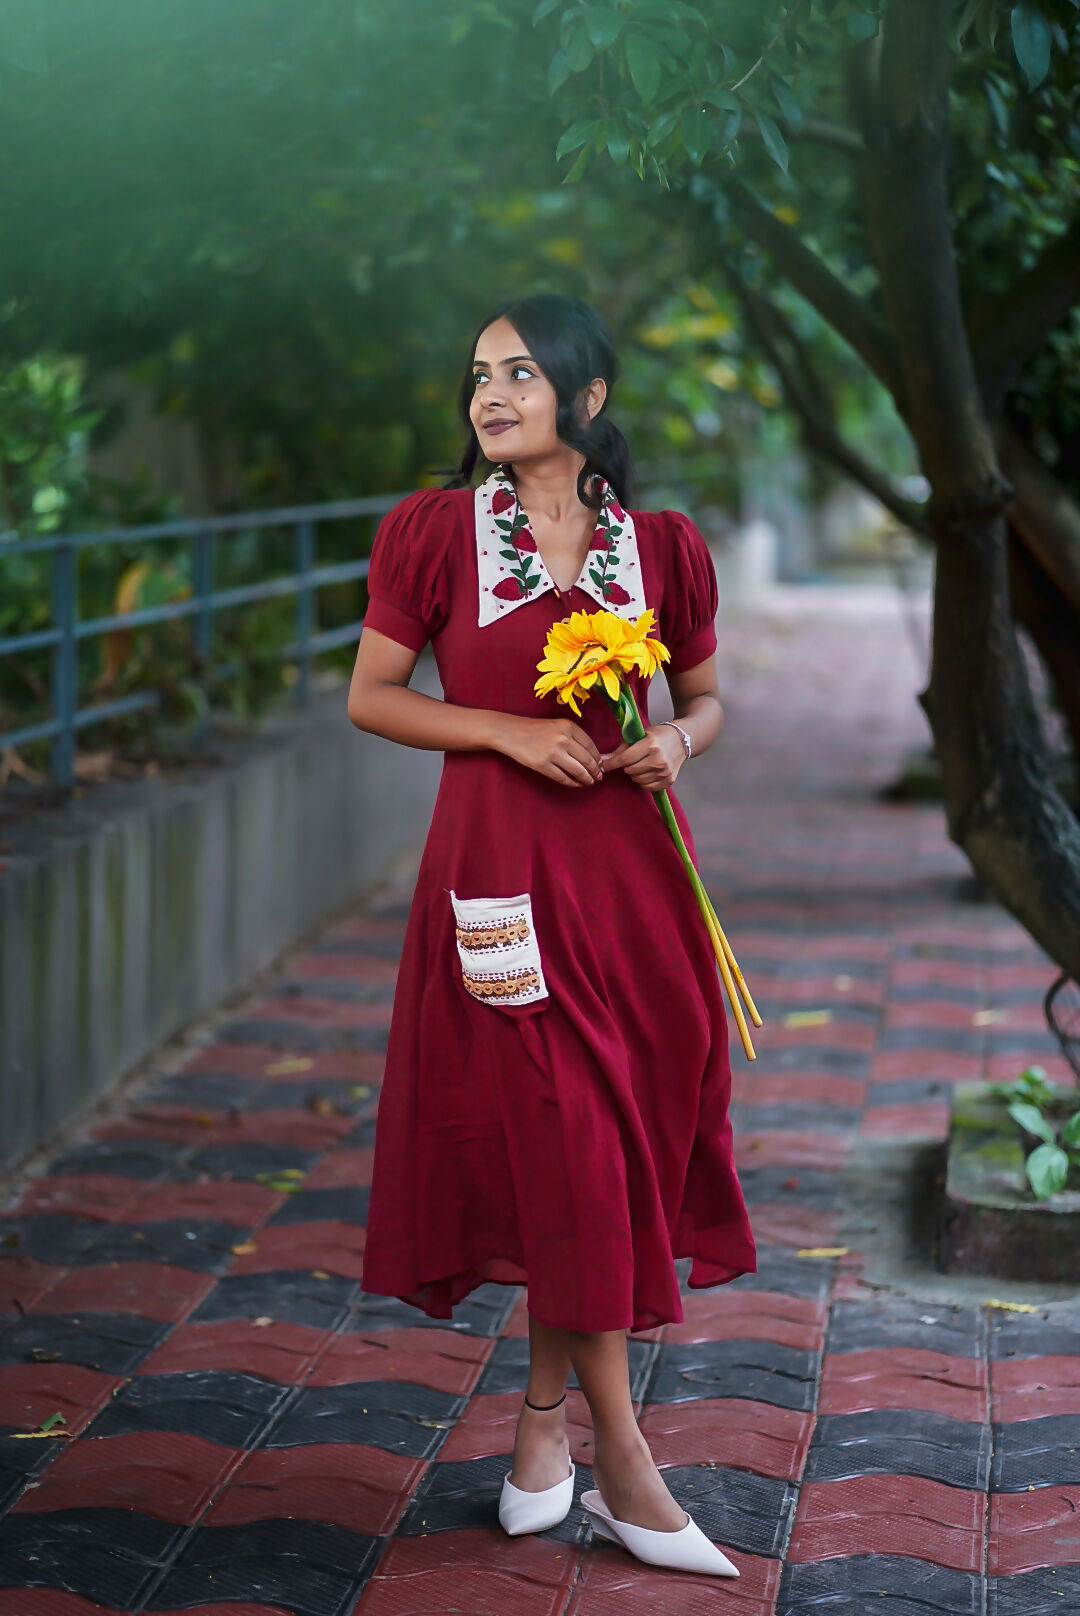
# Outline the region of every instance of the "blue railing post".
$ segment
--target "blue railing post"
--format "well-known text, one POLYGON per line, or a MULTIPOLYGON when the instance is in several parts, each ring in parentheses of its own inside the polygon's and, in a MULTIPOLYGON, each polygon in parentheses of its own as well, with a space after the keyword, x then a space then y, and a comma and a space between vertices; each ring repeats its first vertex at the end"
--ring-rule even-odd
POLYGON ((76 552, 74 546, 61 540, 55 548, 53 562, 53 620, 59 635, 52 652, 52 698, 55 720, 60 726, 52 741, 51 754, 51 772, 54 779, 67 788, 74 781, 74 720, 77 707, 77 670, 74 628, 76 612, 76 552))
POLYGON ((197 677, 204 701, 204 709, 194 725, 194 739, 197 744, 205 740, 208 726, 209 688, 209 673, 211 646, 213 580, 213 533, 205 528, 199 528, 194 535, 193 584, 198 607, 194 625, 194 645, 198 664, 197 677))
POLYGON ((298 647, 298 676, 295 691, 297 705, 306 705, 309 695, 312 657, 311 640, 313 631, 315 598, 311 577, 315 563, 315 528, 312 520, 304 519, 296 525, 296 569, 298 577, 296 635, 298 647))

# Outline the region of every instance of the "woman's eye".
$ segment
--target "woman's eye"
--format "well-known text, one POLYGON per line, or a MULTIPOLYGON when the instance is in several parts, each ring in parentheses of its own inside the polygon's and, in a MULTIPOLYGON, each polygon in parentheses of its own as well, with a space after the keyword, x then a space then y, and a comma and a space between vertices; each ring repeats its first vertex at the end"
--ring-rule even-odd
POLYGON ((479 385, 482 381, 486 379, 484 373, 480 372, 474 372, 474 384, 479 385))
POLYGON ((515 366, 511 374, 513 379, 517 379, 522 378, 527 379, 531 379, 533 373, 529 370, 522 366, 515 366))

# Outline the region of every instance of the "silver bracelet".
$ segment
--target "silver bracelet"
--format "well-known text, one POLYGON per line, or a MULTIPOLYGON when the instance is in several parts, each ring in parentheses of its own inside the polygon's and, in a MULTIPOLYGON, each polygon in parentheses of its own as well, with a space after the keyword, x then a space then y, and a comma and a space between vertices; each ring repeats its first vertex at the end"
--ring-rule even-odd
POLYGON ((675 728, 681 736, 687 759, 691 758, 693 752, 691 739, 687 731, 673 719, 668 719, 661 722, 675 728))

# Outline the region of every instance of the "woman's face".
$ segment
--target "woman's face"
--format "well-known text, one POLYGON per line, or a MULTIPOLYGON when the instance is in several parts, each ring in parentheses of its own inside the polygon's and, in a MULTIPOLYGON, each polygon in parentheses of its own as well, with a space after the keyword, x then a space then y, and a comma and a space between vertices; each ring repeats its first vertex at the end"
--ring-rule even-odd
POLYGON ((501 317, 480 334, 473 360, 474 389, 469 414, 484 456, 491 462, 518 462, 567 452, 556 432, 557 395, 510 321, 501 317))

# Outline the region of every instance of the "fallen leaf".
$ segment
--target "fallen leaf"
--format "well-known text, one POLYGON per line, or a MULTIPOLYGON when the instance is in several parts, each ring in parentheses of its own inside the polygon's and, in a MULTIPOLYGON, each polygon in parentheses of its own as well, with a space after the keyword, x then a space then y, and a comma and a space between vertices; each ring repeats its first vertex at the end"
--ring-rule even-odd
POLYGON ((795 1028, 811 1027, 829 1024, 832 1019, 832 1011, 824 1009, 787 1012, 782 1019, 784 1026, 795 1028))
POLYGON ((972 1017, 972 1025, 977 1026, 995 1025, 1006 1020, 1008 1016, 1008 1010, 1003 1008, 989 1008, 976 1011, 972 1017))
POLYGON ((1034 1313, 1040 1311, 1037 1305, 1005 1301, 994 1298, 984 1300, 983 1306, 1002 1310, 1023 1313, 1034 1313))
POLYGON ((818 1247, 814 1248, 797 1248, 795 1255, 799 1257, 810 1257, 814 1258, 833 1257, 847 1254, 851 1248, 845 1247, 818 1247))
POLYGON ((256 1252, 258 1248, 255 1242, 249 1240, 236 1245, 234 1245, 230 1248, 233 1253, 237 1255, 247 1255, 256 1252))
POLYGON ((310 1070, 315 1063, 311 1057, 287 1057, 264 1068, 264 1075, 271 1077, 288 1075, 302 1071, 310 1070))

